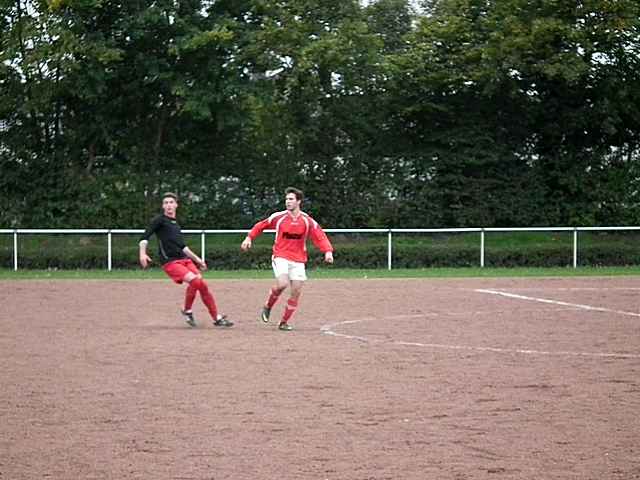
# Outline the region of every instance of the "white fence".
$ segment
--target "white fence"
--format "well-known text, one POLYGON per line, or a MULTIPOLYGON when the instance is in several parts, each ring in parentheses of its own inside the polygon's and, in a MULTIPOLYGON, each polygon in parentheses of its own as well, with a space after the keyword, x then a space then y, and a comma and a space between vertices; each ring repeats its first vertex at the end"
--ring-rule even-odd
MULTIPOLYGON (((573 267, 577 269, 578 261, 579 232, 608 231, 640 231, 640 226, 609 226, 607 227, 533 227, 511 228, 461 228, 437 229, 324 229, 328 233, 348 233, 387 235, 387 269, 392 270, 393 234, 421 233, 480 233, 480 240, 478 254, 479 267, 485 267, 485 237, 487 233, 494 232, 573 232, 573 267)), ((107 250, 105 254, 105 261, 107 270, 112 271, 112 241, 114 235, 135 234, 141 235, 145 230, 139 229, 0 229, 0 234, 13 235, 13 269, 17 271, 19 267, 19 257, 18 240, 20 235, 47 234, 72 234, 105 235, 107 239, 107 250)), ((183 234, 201 234, 201 248, 200 253, 204 258, 206 250, 206 234, 246 234, 249 230, 201 230, 185 229, 183 234)), ((266 231, 273 233, 271 229, 266 231)))

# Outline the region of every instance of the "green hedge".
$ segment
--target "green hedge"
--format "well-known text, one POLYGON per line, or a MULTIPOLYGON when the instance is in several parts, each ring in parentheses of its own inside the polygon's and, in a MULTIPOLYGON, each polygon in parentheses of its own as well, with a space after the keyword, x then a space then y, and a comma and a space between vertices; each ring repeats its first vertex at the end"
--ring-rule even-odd
MULTIPOLYGON (((467 267, 478 267, 480 263, 480 251, 478 246, 418 245, 401 245, 393 245, 392 260, 394 268, 467 267)), ((107 267, 107 246, 90 244, 75 248, 45 248, 21 249, 19 259, 19 268, 32 269, 100 269, 107 267)), ((544 245, 532 247, 487 247, 485 251, 485 267, 555 267, 572 265, 572 247, 565 245, 544 245)), ((206 259, 210 268, 218 270, 271 269, 271 245, 255 245, 250 252, 242 253, 237 245, 207 245, 206 259)), ((580 248, 578 262, 580 266, 624 266, 640 264, 640 249, 637 245, 610 244, 586 245, 580 248)), ((335 252, 336 266, 343 268, 387 268, 387 245, 365 244, 338 245, 335 252)), ((122 269, 138 268, 138 250, 135 244, 124 248, 113 248, 112 267, 122 269)), ((0 267, 11 268, 13 264, 13 248, 3 247, 0 251, 0 267)), ((322 254, 314 249, 310 249, 308 267, 322 265, 322 254)), ((157 261, 157 253, 150 249, 153 258, 157 261)))

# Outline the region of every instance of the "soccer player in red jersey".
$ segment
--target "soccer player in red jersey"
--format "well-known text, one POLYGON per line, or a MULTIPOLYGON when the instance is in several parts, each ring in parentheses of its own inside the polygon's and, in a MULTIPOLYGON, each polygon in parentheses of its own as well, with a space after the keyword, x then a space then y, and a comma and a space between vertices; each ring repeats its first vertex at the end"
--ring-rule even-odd
POLYGON ((276 280, 270 291, 269 295, 263 308, 261 316, 263 322, 268 322, 271 310, 284 290, 290 286, 290 295, 278 328, 284 331, 293 330, 289 322, 297 308, 303 284, 306 279, 305 264, 307 260, 306 239, 310 238, 316 246, 324 255, 324 262, 333 263, 333 248, 325 233, 316 221, 300 209, 303 199, 303 191, 289 186, 285 191, 285 204, 286 210, 275 213, 254 225, 240 246, 244 252, 251 248, 253 240, 261 234, 265 229, 274 229, 276 233, 273 249, 272 264, 276 280))
POLYGON ((216 302, 198 268, 202 270, 207 270, 206 262, 189 249, 184 242, 180 226, 176 219, 176 211, 178 207, 178 198, 176 194, 170 192, 163 194, 162 205, 163 213, 154 218, 142 236, 139 243, 139 261, 143 269, 148 267, 152 260, 147 253, 148 239, 155 233, 159 246, 159 253, 165 273, 177 284, 187 283, 188 285, 185 296, 184 308, 181 312, 189 326, 196 327, 196 322, 192 310, 192 306, 196 296, 199 291, 202 300, 210 313, 214 326, 223 327, 230 327, 234 323, 226 319, 225 315, 218 314, 216 302))

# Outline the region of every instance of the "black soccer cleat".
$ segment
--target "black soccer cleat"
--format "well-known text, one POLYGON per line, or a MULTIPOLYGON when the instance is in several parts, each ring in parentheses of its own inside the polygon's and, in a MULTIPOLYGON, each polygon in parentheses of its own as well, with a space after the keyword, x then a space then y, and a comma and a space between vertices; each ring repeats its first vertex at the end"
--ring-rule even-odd
POLYGON ((280 331, 284 331, 288 332, 293 330, 293 327, 286 322, 280 322, 278 326, 278 328, 280 331))
POLYGON ((186 318, 185 319, 186 323, 191 327, 196 327, 197 325, 192 311, 181 310, 182 315, 186 318))
POLYGON ((217 327, 230 327, 234 325, 234 323, 227 319, 226 315, 218 315, 218 317, 214 322, 213 320, 213 325, 217 327))
POLYGON ((261 314, 261 319, 263 323, 268 323, 269 321, 271 309, 265 306, 266 307, 263 307, 261 314))

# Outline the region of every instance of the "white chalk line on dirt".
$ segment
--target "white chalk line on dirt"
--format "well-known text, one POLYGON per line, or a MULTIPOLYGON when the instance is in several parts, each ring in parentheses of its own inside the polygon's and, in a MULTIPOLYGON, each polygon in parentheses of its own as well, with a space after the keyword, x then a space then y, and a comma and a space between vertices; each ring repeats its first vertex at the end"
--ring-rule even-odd
POLYGON ((592 311, 596 311, 627 316, 640 317, 640 313, 624 311, 582 304, 566 302, 543 298, 527 296, 497 290, 487 289, 475 289, 474 292, 489 294, 522 300, 531 301, 575 308, 592 311))
POLYGON ((510 287, 509 290, 526 291, 640 291, 640 287, 510 287))
POLYGON ((392 317, 378 318, 365 318, 357 320, 349 320, 323 325, 320 329, 321 333, 330 336, 372 344, 388 344, 404 346, 436 349, 466 351, 484 352, 504 354, 515 354, 549 356, 566 356, 600 358, 613 358, 636 359, 640 358, 640 354, 624 353, 594 352, 554 351, 527 349, 506 348, 448 344, 413 342, 394 340, 376 340, 360 335, 352 335, 341 333, 335 331, 338 327, 346 325, 361 323, 378 320, 394 320, 410 319, 431 316, 428 314, 422 314, 420 315, 397 315, 392 317))
MULTIPOLYGON (((385 317, 388 319, 392 319, 396 318, 403 319, 412 318, 431 317, 454 316, 460 316, 469 317, 469 315, 496 315, 510 312, 510 310, 505 308, 506 309, 478 310, 474 310, 473 312, 463 311, 421 312, 417 314, 409 314, 396 317, 385 317)), ((557 308, 552 310, 540 308, 541 309, 528 309, 523 311, 529 314, 533 313, 555 311, 553 312, 570 311, 575 311, 576 307, 569 307, 565 308, 557 308)))

